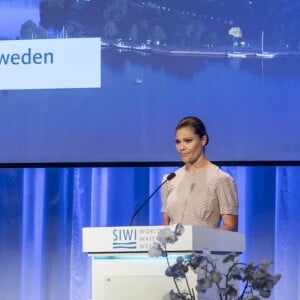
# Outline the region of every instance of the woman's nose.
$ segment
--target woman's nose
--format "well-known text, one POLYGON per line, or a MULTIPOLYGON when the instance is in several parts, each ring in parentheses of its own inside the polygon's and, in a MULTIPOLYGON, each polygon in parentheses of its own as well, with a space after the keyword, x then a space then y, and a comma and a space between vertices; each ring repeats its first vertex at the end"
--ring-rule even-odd
POLYGON ((180 150, 184 150, 185 148, 185 144, 184 143, 180 143, 180 147, 179 148, 180 150))

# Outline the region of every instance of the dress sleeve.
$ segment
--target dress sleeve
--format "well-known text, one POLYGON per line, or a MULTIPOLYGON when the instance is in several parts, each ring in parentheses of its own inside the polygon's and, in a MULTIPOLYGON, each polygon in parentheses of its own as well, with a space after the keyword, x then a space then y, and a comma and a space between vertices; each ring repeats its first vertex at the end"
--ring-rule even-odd
POLYGON ((236 186, 231 176, 227 175, 220 177, 217 182, 216 191, 219 203, 221 216, 223 214, 227 214, 238 215, 238 202, 237 191, 236 186))

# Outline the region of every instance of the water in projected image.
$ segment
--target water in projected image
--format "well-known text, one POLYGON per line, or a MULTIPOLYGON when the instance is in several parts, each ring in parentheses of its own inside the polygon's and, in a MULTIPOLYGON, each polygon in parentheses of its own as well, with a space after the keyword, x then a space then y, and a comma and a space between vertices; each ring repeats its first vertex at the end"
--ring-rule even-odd
POLYGON ((272 59, 251 58, 203 57, 169 56, 146 53, 123 51, 110 48, 102 50, 102 89, 89 89, 9 91, 0 95, 2 103, 0 133, 7 146, 0 149, 1 162, 154 162, 178 161, 173 145, 173 131, 177 120, 186 115, 199 115, 207 125, 212 142, 207 150, 209 158, 216 161, 295 161, 299 159, 300 142, 297 138, 300 125, 298 114, 300 107, 298 88, 300 84, 300 61, 298 56, 279 56, 272 59), (134 82, 139 78, 143 81, 139 85, 134 82), (110 135, 105 129, 109 123, 110 135), (281 143, 275 141, 280 135, 281 143), (107 147, 101 147, 104 140, 107 147), (136 147, 131 147, 133 139, 136 147), (256 144, 252 139, 255 134, 256 144))

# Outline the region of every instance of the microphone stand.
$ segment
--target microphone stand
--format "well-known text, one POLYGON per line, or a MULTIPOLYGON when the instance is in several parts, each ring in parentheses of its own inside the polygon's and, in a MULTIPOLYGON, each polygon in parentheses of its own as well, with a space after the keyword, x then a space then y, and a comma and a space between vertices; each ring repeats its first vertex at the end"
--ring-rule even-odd
POLYGON ((130 222, 130 226, 132 226, 134 220, 137 215, 141 210, 150 200, 153 196, 161 187, 163 185, 168 181, 174 178, 177 175, 174 173, 170 173, 167 177, 153 192, 150 196, 146 198, 146 199, 142 204, 135 212, 132 217, 130 222))

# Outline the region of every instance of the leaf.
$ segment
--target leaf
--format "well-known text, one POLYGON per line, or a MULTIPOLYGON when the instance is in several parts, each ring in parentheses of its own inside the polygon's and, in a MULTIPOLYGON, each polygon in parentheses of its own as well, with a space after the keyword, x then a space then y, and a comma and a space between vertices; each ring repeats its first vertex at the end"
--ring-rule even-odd
POLYGON ((269 298, 271 294, 271 291, 269 290, 261 290, 260 292, 259 290, 259 295, 265 298, 269 298))
POLYGON ((177 263, 173 265, 172 265, 167 268, 165 272, 166 276, 173 277, 174 279, 179 278, 184 278, 187 276, 185 275, 188 271, 188 267, 181 263, 177 263))
POLYGON ((184 258, 182 256, 178 256, 176 259, 176 262, 179 264, 183 264, 184 262, 184 258))
POLYGON ((227 296, 231 296, 236 297, 238 295, 237 290, 231 285, 229 283, 223 291, 224 295, 227 296))
POLYGON ((213 282, 218 284, 219 283, 222 281, 222 276, 220 272, 218 271, 214 272, 213 272, 212 276, 212 280, 213 282))
POLYGON ((184 233, 185 230, 183 225, 181 224, 177 224, 175 228, 175 235, 180 236, 184 233))
POLYGON ((251 295, 247 297, 246 296, 245 300, 260 300, 260 297, 259 297, 255 295, 251 295))
POLYGON ((274 285, 278 283, 278 281, 281 279, 281 275, 279 274, 277 274, 272 277, 273 283, 274 285))
POLYGON ((231 253, 227 254, 224 258, 222 262, 224 263, 231 262, 229 261, 234 262, 235 259, 237 255, 236 253, 231 253))
POLYGON ((201 263, 205 261, 206 263, 206 260, 204 256, 200 254, 193 254, 190 258, 187 264, 194 270, 196 270, 201 264, 201 263))
POLYGON ((198 285, 200 289, 207 289, 212 287, 213 281, 211 279, 207 278, 202 278, 198 280, 197 281, 198 285))

